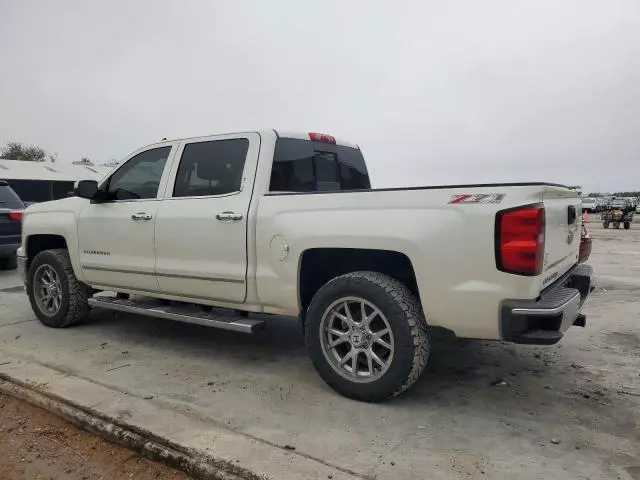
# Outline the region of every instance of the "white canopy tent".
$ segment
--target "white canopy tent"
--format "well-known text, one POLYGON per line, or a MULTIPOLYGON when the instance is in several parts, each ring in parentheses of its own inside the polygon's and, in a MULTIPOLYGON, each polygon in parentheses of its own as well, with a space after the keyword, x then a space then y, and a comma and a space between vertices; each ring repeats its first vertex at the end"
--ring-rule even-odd
POLYGON ((38 162, 10 160, 0 159, 0 179, 11 180, 37 180, 60 181, 99 180, 105 176, 111 169, 110 167, 98 166, 91 166, 60 163, 38 162))
POLYGON ((100 180, 106 176, 112 167, 78 165, 72 164, 22 161, 0 159, 0 179, 7 181, 12 188, 26 204, 34 203, 58 199, 68 196, 73 189, 74 183, 80 180, 100 180))

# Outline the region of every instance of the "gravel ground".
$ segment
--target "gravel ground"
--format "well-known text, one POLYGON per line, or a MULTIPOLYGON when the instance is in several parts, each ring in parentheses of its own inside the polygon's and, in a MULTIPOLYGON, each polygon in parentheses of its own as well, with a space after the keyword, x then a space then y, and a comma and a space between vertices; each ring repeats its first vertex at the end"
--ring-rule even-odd
POLYGON ((81 430, 46 411, 11 397, 0 394, 0 465, 0 480, 34 480, 38 479, 73 480, 122 480, 126 479, 147 480, 165 479, 170 480, 180 480, 188 478, 185 474, 137 455, 126 449, 106 442, 101 439, 81 430))

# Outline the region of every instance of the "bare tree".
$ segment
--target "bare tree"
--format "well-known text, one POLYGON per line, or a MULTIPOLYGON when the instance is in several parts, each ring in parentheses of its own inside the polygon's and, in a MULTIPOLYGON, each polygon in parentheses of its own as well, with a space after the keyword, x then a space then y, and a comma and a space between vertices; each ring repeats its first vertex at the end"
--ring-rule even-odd
POLYGON ((78 161, 71 162, 74 164, 77 165, 93 166, 95 164, 87 157, 83 157, 78 161))

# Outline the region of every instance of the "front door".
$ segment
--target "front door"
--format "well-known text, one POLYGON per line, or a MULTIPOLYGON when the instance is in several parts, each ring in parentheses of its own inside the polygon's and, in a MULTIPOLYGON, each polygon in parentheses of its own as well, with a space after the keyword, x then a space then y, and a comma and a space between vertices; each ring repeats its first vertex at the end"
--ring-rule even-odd
POLYGON ((167 294, 188 297, 194 299, 208 299, 233 303, 244 303, 246 292, 248 211, 251 197, 259 149, 259 134, 251 133, 198 138, 185 141, 179 147, 177 157, 180 161, 174 161, 164 197, 158 208, 156 226, 156 270, 161 291, 167 294))
POLYGON ((156 293, 159 289, 155 273, 154 232, 159 201, 158 196, 160 189, 168 174, 168 161, 177 146, 177 142, 151 146, 137 152, 107 179, 101 187, 106 193, 100 203, 88 202, 81 210, 78 221, 78 235, 81 266, 88 282, 94 286, 129 289, 156 293))

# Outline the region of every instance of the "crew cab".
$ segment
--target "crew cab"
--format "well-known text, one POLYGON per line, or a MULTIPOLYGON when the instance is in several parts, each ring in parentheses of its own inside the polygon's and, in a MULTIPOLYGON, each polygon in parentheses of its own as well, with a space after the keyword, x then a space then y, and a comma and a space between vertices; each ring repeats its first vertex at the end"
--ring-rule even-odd
POLYGON ((586 324, 580 310, 591 289, 592 268, 578 260, 582 227, 580 195, 572 188, 546 183, 525 183, 372 189, 360 147, 325 134, 269 130, 166 141, 139 149, 100 182, 80 181, 73 197, 31 206, 25 212, 19 264, 34 313, 47 327, 68 327, 85 319, 92 307, 128 312, 250 333, 283 316, 298 316, 315 369, 330 386, 347 397, 376 402, 401 393, 414 383, 426 366, 430 345, 430 327, 442 327, 461 337, 546 345, 558 342, 570 326, 586 324))

